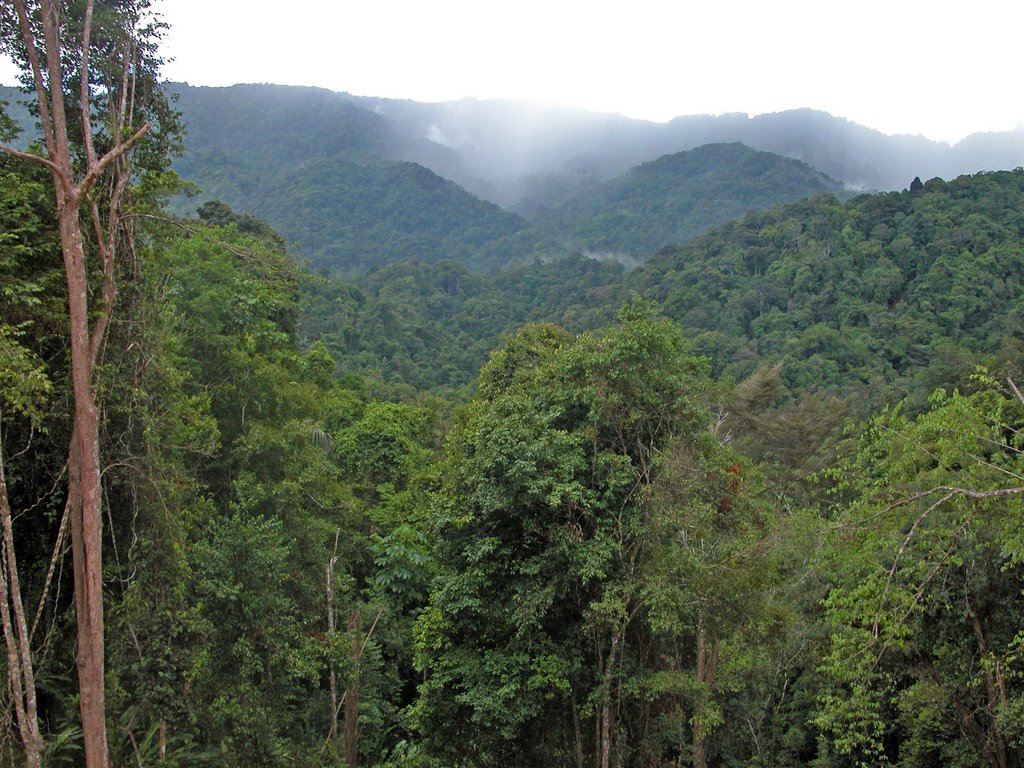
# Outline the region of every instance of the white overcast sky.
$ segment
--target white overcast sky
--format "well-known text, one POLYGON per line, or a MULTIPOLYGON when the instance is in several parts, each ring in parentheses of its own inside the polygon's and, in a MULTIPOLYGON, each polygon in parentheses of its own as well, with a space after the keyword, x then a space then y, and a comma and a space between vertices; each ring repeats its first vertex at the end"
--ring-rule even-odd
MULTIPOLYGON (((289 0, 270 3, 250 0, 154 0, 170 27, 166 40, 166 78, 211 86, 248 82, 313 85, 356 94, 438 101, 467 97, 529 99, 661 121, 683 114, 760 113, 800 107, 821 109, 889 133, 914 133, 940 140, 956 140, 971 132, 1024 127, 1021 32, 1024 27, 1024 0, 618 0, 358 0, 289 0)), ((0 61, 0 82, 13 83, 13 69, 0 61)))

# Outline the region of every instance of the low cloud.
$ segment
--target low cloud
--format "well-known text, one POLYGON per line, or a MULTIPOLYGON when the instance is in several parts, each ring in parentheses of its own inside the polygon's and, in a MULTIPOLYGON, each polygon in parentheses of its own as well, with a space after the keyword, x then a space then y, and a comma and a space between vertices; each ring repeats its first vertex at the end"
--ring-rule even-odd
POLYGON ((587 249, 582 249, 581 254, 585 257, 600 262, 617 262, 623 265, 626 269, 631 270, 641 266, 644 262, 643 260, 624 252, 602 251, 594 251, 587 249))

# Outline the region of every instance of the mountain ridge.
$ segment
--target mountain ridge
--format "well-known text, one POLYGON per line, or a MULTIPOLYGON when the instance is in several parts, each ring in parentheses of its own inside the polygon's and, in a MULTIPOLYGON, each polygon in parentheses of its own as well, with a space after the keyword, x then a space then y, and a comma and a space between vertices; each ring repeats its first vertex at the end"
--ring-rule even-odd
MULTIPOLYGON (((208 197, 222 199, 237 209, 265 218, 291 241, 297 241, 313 265, 335 271, 363 270, 373 265, 414 257, 430 263, 452 258, 480 270, 554 258, 576 251, 613 251, 632 260, 645 258, 662 246, 683 242, 713 226, 751 211, 824 191, 839 191, 839 185, 794 160, 743 150, 706 150, 712 168, 704 181, 664 178, 655 184, 643 170, 631 181, 604 180, 581 170, 582 185, 567 184, 563 197, 569 202, 585 187, 595 196, 626 188, 634 190, 628 210, 611 198, 586 221, 575 215, 577 231, 566 233, 555 217, 532 217, 524 210, 502 210, 485 197, 478 199, 447 176, 410 157, 428 152, 465 170, 466 162, 457 152, 424 138, 376 110, 356 104, 345 95, 317 89, 270 86, 237 86, 227 89, 177 88, 178 104, 188 131, 185 155, 174 163, 180 175, 197 183, 208 197), (619 227, 622 216, 633 222, 633 227, 619 227), (637 197, 664 198, 645 202, 637 197)), ((518 131, 513 121, 504 117, 493 125, 495 136, 510 136, 518 131)), ((522 131, 519 149, 531 145, 530 131, 522 131)), ((533 213, 541 213, 551 196, 542 195, 533 213)), ((676 163, 697 162, 698 154, 676 163)))
MULTIPOLYGON (((682 243, 706 229, 759 208, 845 186, 903 189, 912 178, 954 178, 964 172, 1016 167, 1024 163, 1024 131, 972 135, 952 146, 914 136, 889 136, 821 111, 806 109, 760 115, 682 116, 661 124, 616 115, 471 99, 433 104, 358 96, 311 87, 248 84, 210 88, 168 83, 188 129, 185 154, 174 162, 175 170, 204 190, 202 198, 176 206, 183 214, 205 200, 220 199, 242 211, 265 218, 299 248, 299 255, 330 271, 351 271, 415 256, 429 263, 453 258, 475 269, 493 269, 574 252, 615 252, 642 259, 664 246, 682 243), (701 189, 686 189, 680 177, 647 186, 646 199, 624 203, 614 195, 645 177, 629 171, 710 144, 743 146, 807 165, 803 186, 794 186, 784 198, 773 195, 767 178, 736 177, 732 185, 710 177, 701 189), (763 195, 745 202, 741 197, 760 183, 763 195), (819 172, 830 180, 824 184, 812 174, 819 172), (590 206, 590 219, 579 213, 590 206)), ((15 104, 8 110, 24 127, 31 119, 16 89, 0 89, 0 96, 15 104)), ((716 169, 736 175, 735 167, 716 169)))

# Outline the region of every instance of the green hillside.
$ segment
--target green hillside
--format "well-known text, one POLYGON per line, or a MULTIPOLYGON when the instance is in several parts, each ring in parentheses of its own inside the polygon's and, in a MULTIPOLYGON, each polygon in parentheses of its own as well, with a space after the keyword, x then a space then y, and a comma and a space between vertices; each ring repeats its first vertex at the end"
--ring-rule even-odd
POLYGON ((345 272, 410 257, 430 262, 453 258, 478 269, 501 266, 528 257, 539 242, 525 220, 478 198, 417 164, 392 160, 387 126, 379 116, 335 94, 321 90, 262 86, 236 86, 229 88, 179 88, 177 104, 186 124, 185 153, 173 165, 180 175, 200 187, 200 197, 181 206, 184 211, 206 200, 220 200, 239 210, 266 219, 316 267, 345 272))
POLYGON ((914 391, 918 398, 970 371, 975 360, 1024 338, 1024 169, 929 181, 919 190, 860 196, 844 204, 830 196, 820 196, 731 222, 687 245, 666 250, 623 279, 614 296, 619 301, 635 292, 658 301, 721 370, 742 379, 766 359, 786 361, 788 382, 797 387, 868 388, 880 400, 914 391))
POLYGON ((709 144, 690 151, 668 155, 636 167, 623 176, 601 184, 565 202, 554 210, 538 212, 534 218, 545 232, 579 250, 622 254, 643 258, 665 246, 683 243, 715 226, 740 217, 749 212, 825 192, 839 192, 841 185, 801 162, 735 144, 709 144))
POLYGON ((588 312, 589 291, 607 286, 624 272, 618 262, 600 262, 577 255, 548 263, 541 263, 493 274, 472 273, 462 264, 449 261, 432 264, 411 260, 372 268, 353 283, 343 278, 314 280, 307 287, 299 332, 306 342, 322 340, 343 371, 375 376, 390 390, 407 392, 415 390, 465 390, 502 338, 527 322, 556 318, 571 325, 571 318, 588 312))
POLYGON ((711 227, 755 210, 825 191, 838 191, 840 185, 800 162, 734 144, 708 146, 645 163, 621 177, 597 185, 553 210, 533 210, 538 232, 524 218, 485 202, 421 166, 398 159, 407 156, 436 156, 443 167, 458 167, 458 152, 403 132, 383 115, 362 106, 347 95, 309 88, 246 85, 227 88, 172 86, 187 129, 184 155, 175 162, 176 171, 202 189, 197 202, 218 198, 237 209, 265 219, 295 245, 297 253, 318 268, 346 272, 410 258, 429 263, 452 259, 478 270, 528 262, 535 255, 558 256, 577 251, 605 252, 643 259, 665 245, 685 242, 711 227))
MULTIPOLYGON (((933 387, 964 378, 980 357, 1007 353, 1024 333, 1024 170, 928 181, 919 191, 860 196, 844 203, 830 195, 821 195, 727 223, 686 245, 665 249, 631 273, 582 258, 530 266, 500 276, 468 276, 458 266, 394 265, 360 280, 362 302, 347 333, 364 326, 368 341, 332 342, 344 367, 381 369, 389 379, 419 386, 456 385, 472 380, 483 353, 513 326, 529 320, 550 320, 577 329, 609 323, 617 307, 637 294, 658 302, 718 371, 741 380, 766 363, 784 362, 786 384, 797 390, 828 389, 841 394, 866 393, 875 404, 913 393, 920 404, 933 387), (370 319, 388 311, 398 318, 391 340, 408 351, 377 345, 370 319), (356 351, 364 346, 381 351, 372 364, 356 351), (448 373, 439 376, 434 360, 444 360, 448 373)), ((317 302, 308 307, 306 324, 329 336, 340 330, 324 317, 330 292, 349 288, 316 288, 317 302)))

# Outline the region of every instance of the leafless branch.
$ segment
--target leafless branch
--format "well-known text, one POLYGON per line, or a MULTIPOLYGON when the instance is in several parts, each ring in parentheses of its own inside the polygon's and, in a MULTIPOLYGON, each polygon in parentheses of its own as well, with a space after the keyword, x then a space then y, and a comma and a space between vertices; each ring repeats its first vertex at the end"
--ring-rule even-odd
POLYGON ((47 158, 37 154, 17 150, 5 144, 0 144, 0 150, 17 158, 28 162, 42 165, 53 171, 57 170, 57 165, 47 158))
POLYGON ((1007 377, 1007 381, 1012 390, 1019 401, 1024 405, 1024 396, 1011 377, 1007 377))
POLYGON ((1015 487, 983 491, 978 491, 954 486, 940 485, 919 493, 897 500, 879 511, 856 521, 829 526, 827 530, 834 531, 857 527, 861 526, 887 514, 895 509, 911 504, 940 492, 947 493, 945 497, 927 510, 929 514, 936 507, 957 496, 963 496, 974 499, 982 499, 1004 497, 1024 494, 1024 487, 1015 487))

